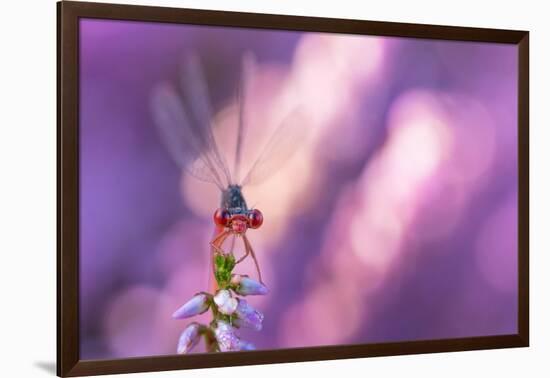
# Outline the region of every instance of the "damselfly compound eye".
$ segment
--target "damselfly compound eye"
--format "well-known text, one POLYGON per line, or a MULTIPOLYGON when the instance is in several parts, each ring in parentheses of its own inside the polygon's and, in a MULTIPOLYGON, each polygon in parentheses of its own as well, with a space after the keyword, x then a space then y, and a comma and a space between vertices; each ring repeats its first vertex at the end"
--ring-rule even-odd
POLYGON ((227 227, 231 216, 228 210, 220 208, 218 208, 213 215, 214 223, 219 226, 227 227))
POLYGON ((250 211, 248 215, 250 228, 255 229, 259 228, 263 223, 263 215, 260 210, 255 209, 250 211))

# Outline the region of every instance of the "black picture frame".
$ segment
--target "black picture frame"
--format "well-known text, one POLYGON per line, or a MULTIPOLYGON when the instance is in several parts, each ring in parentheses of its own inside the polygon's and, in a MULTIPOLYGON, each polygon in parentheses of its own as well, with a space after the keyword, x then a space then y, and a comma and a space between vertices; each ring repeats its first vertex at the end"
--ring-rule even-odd
POLYGON ((70 376, 156 371, 182 369, 334 359, 516 347, 529 346, 529 32, 519 31, 398 23, 213 11, 64 1, 57 3, 58 30, 57 99, 58 136, 57 227, 58 248, 57 253, 57 375, 70 376), (106 360, 80 360, 79 355, 79 126, 78 120, 79 88, 79 18, 113 19, 173 23, 324 32, 466 41, 490 42, 516 45, 518 49, 518 167, 518 285, 518 333, 511 335, 356 345, 345 345, 228 353, 162 356, 106 360))

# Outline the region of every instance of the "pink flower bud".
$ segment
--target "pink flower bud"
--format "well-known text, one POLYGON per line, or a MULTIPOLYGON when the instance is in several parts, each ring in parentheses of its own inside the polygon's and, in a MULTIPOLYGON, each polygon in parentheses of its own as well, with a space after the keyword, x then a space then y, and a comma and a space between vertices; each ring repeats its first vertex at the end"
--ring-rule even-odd
POLYGON ((231 351, 236 351, 240 350, 241 345, 241 341, 236 334, 235 330, 232 326, 227 323, 223 321, 218 321, 217 326, 214 332, 217 341, 221 352, 231 351))
POLYGON ((221 352, 234 351, 240 351, 255 350, 255 347, 252 343, 242 340, 237 336, 236 329, 226 322, 224 321, 218 321, 217 326, 214 332, 219 347, 221 352))
POLYGON ((262 323, 264 316, 261 312, 255 309, 251 306, 243 299, 238 299, 238 305, 235 313, 237 317, 234 321, 234 325, 240 328, 241 327, 250 328, 259 331, 262 329, 262 323))
POLYGON ((177 310, 173 313, 172 317, 176 319, 181 319, 191 317, 196 315, 201 314, 207 311, 210 305, 209 296, 203 293, 199 293, 194 296, 187 302, 177 310))
POLYGON ((218 309, 222 314, 229 315, 233 314, 237 308, 238 302, 236 298, 232 298, 231 293, 227 290, 220 290, 214 297, 214 303, 217 305, 218 309))
POLYGON ((187 326, 180 336, 177 348, 177 354, 183 354, 188 353, 198 342, 200 338, 200 327, 198 323, 192 323, 187 326))
POLYGON ((244 296, 249 295, 266 295, 268 292, 268 288, 261 283, 253 279, 246 276, 234 275, 232 278, 231 283, 236 286, 235 291, 237 293, 244 296))

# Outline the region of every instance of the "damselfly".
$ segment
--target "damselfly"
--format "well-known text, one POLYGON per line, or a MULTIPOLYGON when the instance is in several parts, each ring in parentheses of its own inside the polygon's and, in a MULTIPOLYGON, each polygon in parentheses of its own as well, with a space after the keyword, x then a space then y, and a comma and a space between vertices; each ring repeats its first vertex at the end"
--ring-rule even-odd
POLYGON ((255 59, 249 54, 245 55, 242 62, 242 70, 237 91, 238 117, 234 150, 234 163, 231 170, 225 157, 220 151, 214 135, 216 129, 205 78, 198 57, 191 53, 183 66, 179 86, 173 86, 167 83, 158 86, 154 92, 152 104, 154 120, 160 131, 161 138, 174 159, 184 171, 197 179, 217 185, 221 192, 221 202, 213 217, 216 229, 211 245, 212 254, 223 253, 222 244, 231 236, 242 238, 245 253, 236 263, 243 261, 247 256, 251 256, 256 268, 259 280, 262 281, 259 263, 256 255, 246 234, 247 230, 259 228, 263 222, 263 215, 260 210, 249 208, 242 192, 243 186, 261 183, 277 171, 293 154, 303 138, 298 134, 304 131, 303 115, 298 105, 292 108, 277 127, 242 179, 240 175, 243 147, 247 125, 246 109, 247 99, 252 93, 247 93, 256 71, 255 59))

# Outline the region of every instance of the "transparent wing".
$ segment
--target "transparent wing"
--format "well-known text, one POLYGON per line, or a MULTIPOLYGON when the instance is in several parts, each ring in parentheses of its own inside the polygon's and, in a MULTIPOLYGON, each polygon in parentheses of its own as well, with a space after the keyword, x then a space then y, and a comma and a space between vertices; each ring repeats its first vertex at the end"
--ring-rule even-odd
POLYGON ((221 189, 225 188, 231 181, 227 164, 220 153, 212 132, 212 120, 206 87, 198 61, 193 57, 185 64, 181 82, 183 97, 170 84, 162 84, 155 88, 152 98, 152 114, 159 131, 162 140, 172 157, 181 168, 197 179, 215 184, 221 189), (186 111, 184 101, 191 106, 191 114, 186 111))
POLYGON ((244 55, 242 65, 242 69, 238 91, 237 97, 238 103, 238 124, 235 147, 234 168, 233 172, 235 180, 238 182, 240 177, 240 171, 244 147, 244 143, 246 132, 247 120, 245 111, 246 105, 246 101, 250 94, 249 91, 256 69, 256 60, 252 53, 249 52, 244 55))
POLYGON ((208 147, 205 151, 207 158, 211 160, 215 165, 224 179, 226 184, 233 184, 226 160, 222 154, 221 154, 214 137, 213 128, 213 117, 206 83, 200 62, 198 58, 195 54, 190 54, 181 76, 181 85, 182 91, 188 104, 190 104, 193 115, 198 124, 203 126, 197 136, 203 146, 208 147))
POLYGON ((242 186, 259 184, 277 172, 295 153, 302 144, 307 136, 307 121, 304 113, 298 108, 294 108, 283 120, 274 132, 244 178, 241 183, 242 186))

